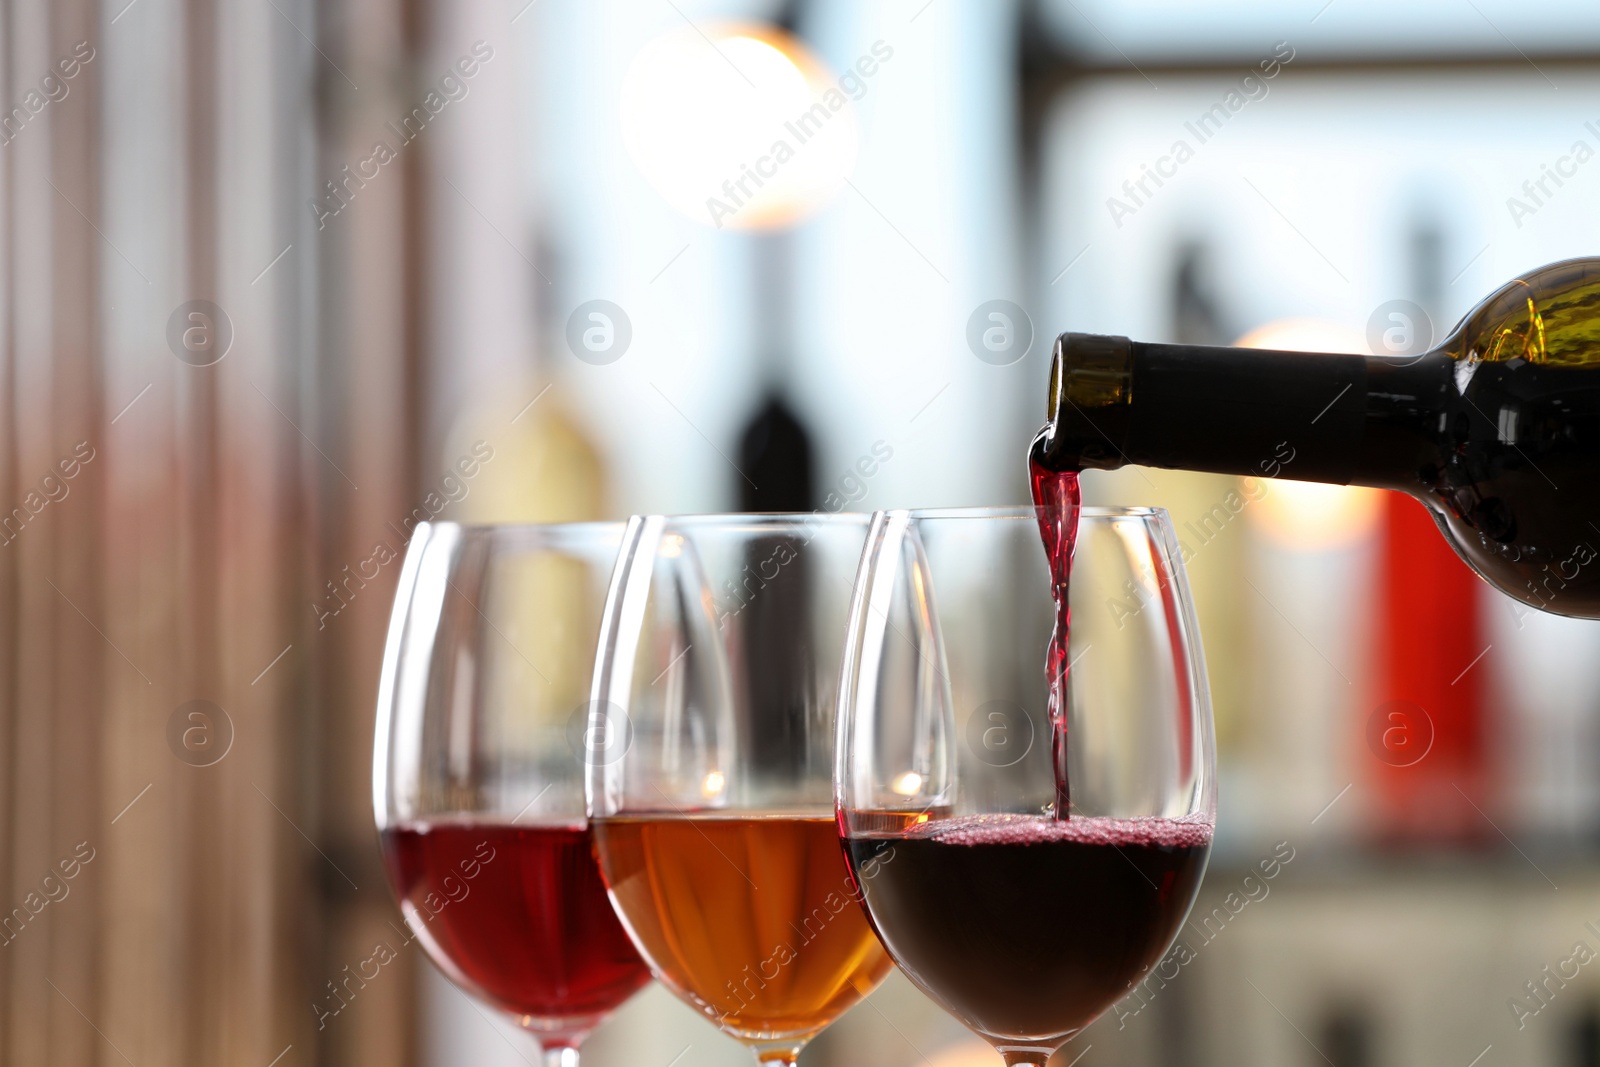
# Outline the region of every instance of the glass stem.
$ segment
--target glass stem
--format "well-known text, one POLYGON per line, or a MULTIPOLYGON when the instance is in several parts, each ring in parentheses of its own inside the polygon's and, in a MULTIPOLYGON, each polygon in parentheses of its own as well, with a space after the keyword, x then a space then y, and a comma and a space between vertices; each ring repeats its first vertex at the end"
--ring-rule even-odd
POLYGON ((804 1043, 794 1044, 782 1041, 768 1044, 754 1044, 751 1049, 756 1053, 757 1067, 796 1067, 799 1053, 804 1043))
POLYGON ((576 1047, 566 1046, 559 1047, 547 1047, 543 1049, 543 1057, 544 1067, 579 1067, 579 1052, 576 1047))

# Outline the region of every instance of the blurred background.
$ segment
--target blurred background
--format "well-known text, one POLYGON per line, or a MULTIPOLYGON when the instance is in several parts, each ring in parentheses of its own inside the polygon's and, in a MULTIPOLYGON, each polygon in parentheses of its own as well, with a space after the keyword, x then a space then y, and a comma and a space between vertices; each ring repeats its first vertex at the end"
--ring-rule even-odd
MULTIPOLYGON (((0 25, 0 1063, 496 1065, 538 1061, 532 1046, 407 951, 329 1018, 313 1005, 399 925, 371 829, 370 747, 378 663, 400 552, 418 520, 551 520, 745 508, 851 509, 1024 502, 1023 450, 1042 416, 1050 338, 1066 328, 1161 340, 1392 353, 1421 352, 1488 291, 1528 267, 1593 252, 1600 237, 1600 8, 1497 0, 1255 2, 886 0, 882 3, 515 0, 6 0, 0 25)), ((1178 958, 1063 1050, 1066 1064, 1600 1065, 1600 656, 1600 625, 1535 614, 1493 594, 1454 559, 1417 504, 1358 490, 1132 470, 1085 477, 1088 500, 1170 507, 1189 558, 1215 692, 1223 772, 1218 850, 1178 958)), ((896 976, 807 1050, 805 1063, 964 1066, 994 1058, 896 976)), ((590 1065, 745 1064, 748 1054, 653 988, 607 1022, 585 1049, 590 1065)))

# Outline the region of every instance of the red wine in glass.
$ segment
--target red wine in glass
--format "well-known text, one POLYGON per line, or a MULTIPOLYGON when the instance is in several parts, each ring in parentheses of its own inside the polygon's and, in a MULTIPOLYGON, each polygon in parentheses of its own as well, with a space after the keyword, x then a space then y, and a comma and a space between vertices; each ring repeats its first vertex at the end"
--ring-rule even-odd
POLYGON ((1045 661, 1048 684, 1048 715, 1052 726, 1051 749, 1055 781, 1054 817, 1064 820, 1069 817, 1070 800, 1067 741, 1067 684, 1071 611, 1069 600, 1070 577, 1081 509, 1081 492, 1078 470, 1054 471, 1044 464, 1044 439, 1036 439, 1028 457, 1031 489, 1050 572, 1052 597, 1056 607, 1056 621, 1045 661))
POLYGON ((593 1027, 649 980, 649 972, 614 913, 592 852, 592 830, 583 826, 519 826, 462 821, 402 823, 381 833, 387 869, 409 922, 435 962, 459 984, 515 1016, 537 1034, 546 1050, 575 1047, 593 1027))
POLYGON ((1148 817, 1120 819, 1080 815, 1067 822, 1033 815, 981 815, 917 822, 902 830, 846 836, 845 845, 871 922, 890 954, 916 984, 1004 1054, 1010 1049, 1025 1059, 1042 1045, 1058 1046, 1128 992, 1161 958, 1193 902, 1207 862, 1212 834, 1210 821, 1148 817))

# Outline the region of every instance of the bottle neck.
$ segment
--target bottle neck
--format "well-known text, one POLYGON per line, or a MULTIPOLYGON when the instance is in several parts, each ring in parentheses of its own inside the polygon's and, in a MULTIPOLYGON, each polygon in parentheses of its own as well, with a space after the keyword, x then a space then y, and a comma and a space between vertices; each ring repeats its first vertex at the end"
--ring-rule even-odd
POLYGON ((1433 452, 1431 425, 1436 422, 1449 376, 1449 358, 1434 353, 1411 359, 1131 342, 1127 338, 1067 333, 1058 338, 1051 374, 1050 423, 1040 441, 1045 466, 1055 469, 1115 469, 1127 463, 1164 468, 1415 490, 1433 452))

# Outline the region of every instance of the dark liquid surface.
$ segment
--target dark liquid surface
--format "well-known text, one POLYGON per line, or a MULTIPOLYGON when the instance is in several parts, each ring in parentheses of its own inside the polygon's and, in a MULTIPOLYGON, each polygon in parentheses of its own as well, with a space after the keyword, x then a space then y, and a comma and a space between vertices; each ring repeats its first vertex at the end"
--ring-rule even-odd
POLYGON ((458 982, 506 1011, 551 1023, 592 1020, 613 1010, 650 979, 649 972, 615 916, 592 852, 591 830, 581 827, 435 823, 405 825, 384 831, 381 837, 388 872, 413 928, 435 962, 458 982))
POLYGON ((1070 817, 1070 786, 1068 777, 1067 724, 1067 684, 1071 611, 1069 599, 1070 576, 1081 508, 1081 493, 1078 470, 1052 471, 1044 465, 1037 444, 1029 459, 1030 484, 1051 577, 1052 596, 1056 606, 1056 619, 1046 658, 1046 674, 1049 687, 1048 712, 1052 727, 1051 750, 1055 781, 1055 816, 1061 820, 1070 817))
POLYGON ((1212 827, 1207 823, 1154 818, 1120 819, 1080 816, 1068 822, 1039 817, 998 815, 938 820, 902 832, 850 837, 845 845, 863 885, 870 920, 895 959, 915 983, 969 1026, 997 1043, 1060 1044, 1114 1003, 1161 958, 1191 906, 1209 854, 1212 827))

